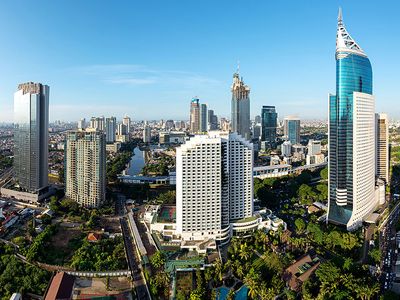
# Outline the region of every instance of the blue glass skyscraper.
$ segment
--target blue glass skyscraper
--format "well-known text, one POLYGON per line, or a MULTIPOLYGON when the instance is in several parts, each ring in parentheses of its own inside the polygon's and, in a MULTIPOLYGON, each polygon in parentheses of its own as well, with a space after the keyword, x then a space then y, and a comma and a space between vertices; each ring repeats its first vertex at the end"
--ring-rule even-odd
POLYGON ((375 128, 374 124, 375 102, 372 93, 372 70, 370 62, 365 53, 349 34, 343 24, 341 11, 339 11, 336 45, 336 95, 329 95, 329 198, 328 221, 346 226, 350 230, 360 226, 367 215, 375 209, 376 205, 374 196, 375 180, 374 168, 375 164, 375 128))
POLYGON ((276 106, 263 106, 262 109, 261 114, 262 128, 261 126, 262 132, 261 140, 266 142, 267 146, 271 148, 275 147, 277 130, 277 113, 275 107, 276 106))

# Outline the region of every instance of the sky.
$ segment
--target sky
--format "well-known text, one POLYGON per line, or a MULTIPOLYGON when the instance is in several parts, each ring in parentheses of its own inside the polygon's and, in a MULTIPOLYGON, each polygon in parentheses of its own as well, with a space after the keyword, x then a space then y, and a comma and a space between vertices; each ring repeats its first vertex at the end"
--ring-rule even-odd
POLYGON ((280 1, 207 1, 166 1, 44 0, 1 0, 0 6, 0 123, 13 121, 13 95, 19 83, 31 81, 50 85, 50 120, 75 121, 83 117, 114 115, 119 119, 128 114, 134 120, 173 119, 188 119, 190 101, 195 95, 219 116, 229 118, 232 76, 240 64, 240 74, 251 89, 251 117, 260 114, 261 105, 275 105, 280 119, 286 115, 295 114, 305 119, 327 119, 327 95, 335 92, 335 42, 338 6, 342 6, 344 22, 348 31, 370 58, 374 74, 374 90, 377 111, 389 112, 389 118, 400 118, 400 112, 398 87, 400 83, 400 19, 398 15, 400 5, 398 1, 336 0, 280 1))

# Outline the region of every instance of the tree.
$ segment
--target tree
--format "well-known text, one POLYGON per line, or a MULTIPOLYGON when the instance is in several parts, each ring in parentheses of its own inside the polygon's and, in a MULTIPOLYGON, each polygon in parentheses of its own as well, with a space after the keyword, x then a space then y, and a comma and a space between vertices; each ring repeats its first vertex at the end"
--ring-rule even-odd
POLYGON ((328 167, 323 168, 320 172, 320 176, 323 180, 327 180, 328 178, 328 167))
POLYGON ((296 229, 298 233, 302 233, 306 227, 306 225, 303 219, 297 218, 295 221, 295 223, 296 229))
POLYGON ((333 263, 328 261, 321 264, 318 268, 315 273, 317 277, 321 283, 331 284, 332 283, 337 282, 340 276, 340 269, 333 264, 333 263))
POLYGON ((369 256, 374 263, 376 264, 380 263, 381 259, 381 250, 380 252, 379 248, 375 248, 369 251, 369 256))
POLYGON ((327 200, 328 196, 328 188, 327 184, 323 183, 316 185, 316 189, 319 193, 318 197, 320 201, 326 202, 325 201, 327 200))
POLYGON ((227 295, 226 300, 233 300, 235 299, 235 295, 234 291, 230 289, 227 295))
POLYGON ((324 236, 322 231, 318 224, 310 223, 307 226, 307 230, 309 234, 309 237, 315 242, 320 245, 322 245, 324 236))
POLYGON ((312 203, 316 198, 316 194, 311 187, 306 184, 302 184, 299 188, 297 195, 300 200, 300 203, 304 204, 311 205, 312 203))
POLYGON ((287 300, 295 300, 296 298, 296 294, 295 292, 291 290, 286 288, 284 291, 284 295, 285 295, 287 300))
POLYGON ((251 247, 246 244, 248 243, 244 243, 240 245, 239 253, 239 257, 245 261, 246 261, 251 257, 253 252, 252 251, 251 247))
POLYGON ((215 262, 215 273, 216 279, 215 277, 216 281, 217 281, 221 282, 223 277, 223 266, 221 261, 218 257, 215 262))
POLYGON ((171 190, 173 191, 168 191, 159 195, 158 196, 155 200, 157 203, 166 204, 175 204, 176 200, 176 194, 175 190, 171 190))
POLYGON ((243 282, 245 283, 249 290, 248 293, 249 296, 254 299, 256 298, 259 292, 259 289, 261 282, 260 274, 253 269, 255 268, 251 268, 249 272, 245 277, 243 282))
POLYGON ((305 170, 299 175, 295 178, 296 182, 301 185, 304 184, 306 184, 310 182, 312 178, 311 172, 309 170, 305 170))
POLYGON ((163 252, 159 251, 158 251, 150 258, 150 262, 153 267, 157 269, 161 268, 165 264, 166 260, 165 254, 163 252))
POLYGON ((215 267, 213 266, 209 266, 211 267, 206 267, 204 270, 204 278, 206 282, 210 282, 213 278, 215 275, 215 267))
POLYGON ((197 267, 196 274, 196 291, 198 295, 200 295, 201 298, 204 298, 206 290, 204 286, 204 282, 201 270, 198 268, 197 267))

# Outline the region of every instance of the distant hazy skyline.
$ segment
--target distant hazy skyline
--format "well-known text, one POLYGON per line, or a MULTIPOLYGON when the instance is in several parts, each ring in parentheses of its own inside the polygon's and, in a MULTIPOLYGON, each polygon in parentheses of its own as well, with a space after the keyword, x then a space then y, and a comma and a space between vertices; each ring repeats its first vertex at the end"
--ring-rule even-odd
POLYGON ((304 119, 327 119, 327 93, 335 93, 335 42, 338 6, 342 6, 344 22, 349 32, 370 58, 374 73, 374 92, 376 99, 376 111, 387 112, 391 119, 400 117, 398 90, 399 74, 400 22, 397 15, 400 5, 397 1, 240 1, 77 1, 53 1, 49 0, 21 1, 4 0, 0 2, 0 107, 0 123, 13 121, 13 95, 19 83, 32 81, 50 85, 50 120, 76 121, 82 117, 115 115, 119 120, 127 113, 133 120, 156 119, 189 119, 190 98, 196 96, 219 116, 230 117, 230 108, 232 76, 240 60, 240 74, 251 89, 251 117, 260 114, 262 105, 275 105, 280 119, 287 115, 295 114, 304 119))

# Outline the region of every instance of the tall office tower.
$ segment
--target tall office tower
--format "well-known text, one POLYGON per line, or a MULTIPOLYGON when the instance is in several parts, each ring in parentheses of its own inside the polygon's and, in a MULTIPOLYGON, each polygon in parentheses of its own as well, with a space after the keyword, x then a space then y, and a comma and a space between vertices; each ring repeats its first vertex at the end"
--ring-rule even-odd
POLYGON ((143 134, 143 142, 146 143, 150 143, 151 141, 151 129, 147 122, 147 120, 144 125, 143 134))
POLYGON ((49 90, 49 86, 38 83, 28 82, 19 85, 17 91, 14 96, 14 169, 15 179, 17 183, 25 192, 36 193, 48 186, 48 124, 49 90))
POLYGON ((100 131, 80 131, 76 132, 68 132, 65 145, 65 192, 67 197, 77 202, 82 206, 92 208, 99 207, 105 199, 106 181, 106 149, 105 134, 100 131))
POLYGON ((214 110, 208 110, 208 122, 207 129, 210 130, 217 130, 218 128, 218 117, 214 114, 214 110))
POLYGON ((78 127, 77 125, 78 130, 84 130, 86 127, 86 122, 85 118, 83 118, 78 121, 78 127))
POLYGON ((198 98, 194 98, 191 100, 190 111, 190 132, 193 133, 198 133, 200 130, 200 109, 199 100, 198 98))
POLYGON ((200 107, 200 132, 207 132, 208 116, 207 105, 205 104, 201 104, 200 107))
POLYGON ((125 125, 126 129, 126 134, 129 134, 130 132, 131 122, 131 118, 129 116, 125 115, 122 121, 122 124, 125 125))
POLYGON ((176 219, 177 231, 183 240, 202 240, 209 239, 224 240, 230 237, 230 222, 236 220, 252 216, 253 212, 253 148, 252 144, 236 133, 212 131, 205 135, 196 135, 176 150, 176 190, 177 202, 176 219))
POLYGON ((256 117, 255 115, 255 120, 254 120, 256 124, 261 124, 262 120, 262 116, 258 115, 256 117))
POLYGON ((361 226, 364 217, 374 210, 377 204, 374 197, 375 183, 375 102, 372 92, 372 70, 370 62, 365 53, 349 34, 342 21, 342 14, 339 10, 336 44, 336 95, 329 95, 329 186, 328 209, 328 221, 336 224, 345 225, 349 231, 361 226))
POLYGON ((111 118, 106 118, 106 131, 105 129, 106 135, 106 142, 109 143, 114 143, 116 139, 116 132, 117 126, 116 117, 109 117, 111 118))
POLYGON ((307 146, 308 155, 316 155, 321 153, 321 141, 315 140, 310 139, 307 146))
POLYGON ((244 84, 243 79, 239 79, 239 74, 237 71, 233 76, 233 83, 231 89, 232 93, 231 110, 231 114, 232 132, 236 132, 242 136, 247 140, 250 140, 250 100, 249 96, 250 92, 250 88, 244 84))
POLYGON ((122 136, 122 135, 126 135, 128 133, 127 128, 127 126, 125 124, 121 123, 119 125, 118 123, 117 130, 117 135, 122 136))
POLYGON ((277 113, 275 107, 276 106, 264 106, 262 107, 261 116, 261 141, 265 142, 270 148, 274 148, 276 143, 277 131, 277 113))
POLYGON ((382 113, 378 113, 375 115, 376 127, 376 176, 384 181, 387 185, 389 182, 389 142, 388 144, 389 136, 389 129, 388 118, 386 114, 382 113))
POLYGON ((300 119, 294 116, 289 116, 284 118, 284 135, 286 139, 287 140, 288 140, 293 144, 300 144, 300 119))

